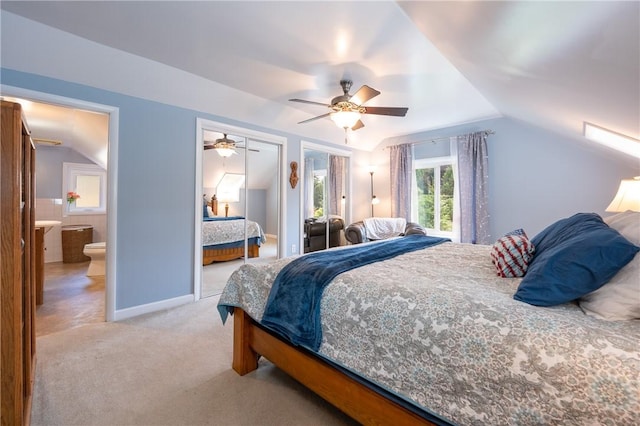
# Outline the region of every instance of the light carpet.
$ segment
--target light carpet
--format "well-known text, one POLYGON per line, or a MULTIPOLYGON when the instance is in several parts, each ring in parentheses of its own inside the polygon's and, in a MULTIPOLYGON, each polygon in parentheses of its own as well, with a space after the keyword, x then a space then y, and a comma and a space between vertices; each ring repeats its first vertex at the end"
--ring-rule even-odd
POLYGON ((352 425, 356 423, 266 361, 261 360, 259 369, 245 376, 239 376, 231 369, 232 353, 232 320, 223 326, 216 309, 217 297, 211 297, 187 305, 119 322, 92 324, 43 336, 37 339, 37 363, 32 412, 32 425, 226 425, 352 425))
MULTIPOLYGON (((233 272, 245 263, 245 259, 239 259, 223 262, 215 262, 209 265, 203 266, 202 273, 202 278, 201 297, 207 297, 221 294, 225 286, 228 279, 233 272)), ((260 248, 260 255, 256 258, 248 258, 246 263, 259 264, 264 264, 276 260, 278 252, 277 241, 277 237, 270 235, 265 242, 260 248)))

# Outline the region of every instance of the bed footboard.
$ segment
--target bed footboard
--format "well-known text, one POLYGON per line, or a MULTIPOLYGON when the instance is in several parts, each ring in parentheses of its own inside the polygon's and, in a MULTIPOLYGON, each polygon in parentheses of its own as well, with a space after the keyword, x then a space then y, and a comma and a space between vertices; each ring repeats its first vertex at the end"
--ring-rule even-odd
POLYGON ((257 369, 259 356, 263 356, 279 368, 327 401, 354 419, 363 424, 426 425, 436 425, 431 422, 345 374, 320 358, 290 345, 262 328, 241 309, 236 307, 234 311, 234 335, 233 368, 238 374, 243 375, 257 369))

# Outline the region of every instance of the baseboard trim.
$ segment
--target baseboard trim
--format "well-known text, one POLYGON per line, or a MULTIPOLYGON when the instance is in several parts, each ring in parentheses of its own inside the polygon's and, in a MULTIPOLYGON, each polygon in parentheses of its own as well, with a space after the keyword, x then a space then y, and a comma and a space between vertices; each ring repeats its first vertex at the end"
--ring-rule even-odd
POLYGON ((175 307, 189 303, 194 302, 194 294, 182 296, 142 305, 136 306, 115 311, 114 320, 115 321, 123 320, 141 315, 175 307))

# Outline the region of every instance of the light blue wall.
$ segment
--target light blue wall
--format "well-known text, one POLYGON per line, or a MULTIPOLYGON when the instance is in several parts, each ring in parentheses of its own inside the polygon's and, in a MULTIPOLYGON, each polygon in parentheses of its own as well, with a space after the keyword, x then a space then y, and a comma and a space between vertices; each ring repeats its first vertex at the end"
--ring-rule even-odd
MULTIPOLYGON (((119 108, 118 186, 117 191, 117 246, 116 309, 119 310, 173 298, 193 293, 195 177, 194 166, 195 162, 196 118, 202 118, 287 137, 287 157, 285 168, 292 161, 299 161, 300 149, 300 137, 221 117, 128 96, 78 84, 3 68, 0 71, 2 84, 119 108)), ((300 235, 298 190, 285 185, 287 200, 286 245, 289 256, 292 243, 298 245, 300 235)))
MULTIPOLYGON (((604 211, 614 196, 621 180, 640 175, 640 161, 629 156, 591 145, 586 140, 575 140, 511 118, 499 118, 385 140, 384 146, 429 140, 429 138, 448 137, 483 130, 492 130, 496 133, 487 138, 489 157, 489 203, 491 236, 496 238, 513 229, 522 227, 531 237, 551 223, 578 212, 596 212, 604 217, 610 214, 604 211)), ((446 141, 441 146, 449 145, 446 141)))

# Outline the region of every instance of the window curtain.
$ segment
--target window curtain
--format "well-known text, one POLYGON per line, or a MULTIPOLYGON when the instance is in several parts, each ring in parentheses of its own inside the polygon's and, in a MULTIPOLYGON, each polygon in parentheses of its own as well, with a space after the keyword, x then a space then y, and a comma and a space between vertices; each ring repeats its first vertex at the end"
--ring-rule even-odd
POLYGON ((306 158, 304 164, 304 186, 305 184, 304 210, 305 218, 314 218, 314 158, 306 158))
POLYGON ((490 244, 488 204, 488 156, 486 140, 487 132, 477 132, 457 137, 458 167, 460 198, 460 241, 464 243, 483 244, 490 244))
POLYGON ((329 155, 329 215, 335 215, 342 216, 341 208, 343 203, 341 203, 343 192, 344 180, 345 158, 340 156, 333 155, 329 155))
POLYGON ((392 217, 405 218, 408 222, 411 221, 411 196, 413 152, 411 144, 402 144, 400 145, 390 146, 390 171, 391 193, 391 213, 392 217))

